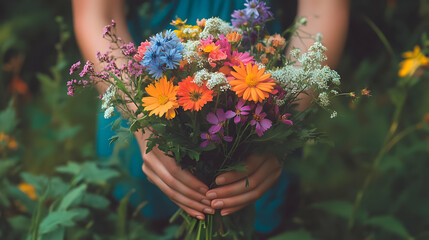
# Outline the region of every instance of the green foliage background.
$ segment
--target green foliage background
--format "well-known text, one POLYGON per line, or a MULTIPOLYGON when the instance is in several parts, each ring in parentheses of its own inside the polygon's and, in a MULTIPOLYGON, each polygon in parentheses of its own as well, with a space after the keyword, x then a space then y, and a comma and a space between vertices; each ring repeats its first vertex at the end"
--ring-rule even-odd
MULTIPOLYGON (((377 0, 351 1, 350 29, 344 54, 338 71, 342 77, 344 92, 369 87, 372 96, 353 104, 347 99, 339 99, 336 104, 339 114, 336 119, 329 119, 328 113, 320 112, 314 120, 321 132, 328 136, 329 143, 307 144, 299 158, 291 158, 285 169, 298 177, 298 191, 288 193, 292 211, 285 211, 287 220, 271 239, 340 239, 344 240, 381 239, 411 239, 422 240, 429 239, 429 193, 428 189, 429 145, 428 126, 423 120, 429 109, 429 87, 428 70, 418 77, 411 78, 409 84, 401 84, 397 74, 402 52, 409 51, 416 45, 429 47, 423 33, 429 29, 429 2, 425 0, 377 0), (376 161, 397 110, 402 103, 402 110, 397 118, 398 126, 396 134, 416 126, 376 161), (360 192, 362 198, 356 204, 360 192)), ((0 151, 0 239, 116 239, 169 239, 175 231, 174 227, 155 229, 152 222, 140 216, 138 210, 127 205, 128 198, 118 201, 111 197, 112 188, 118 180, 130 178, 121 169, 116 155, 102 161, 94 154, 95 116, 99 111, 96 91, 89 90, 73 98, 66 95, 66 82, 69 78, 68 67, 81 58, 73 36, 70 2, 41 0, 37 1, 22 0, 18 1, 1 1, 0 6, 0 114, 0 131, 16 138, 19 146, 17 151, 0 151), (28 93, 23 95, 9 90, 13 77, 18 77, 28 85, 28 93), (34 185, 38 199, 33 201, 16 187, 21 181, 34 185), (17 56, 22 56, 23 66, 15 72, 7 71, 6 65, 17 56)))

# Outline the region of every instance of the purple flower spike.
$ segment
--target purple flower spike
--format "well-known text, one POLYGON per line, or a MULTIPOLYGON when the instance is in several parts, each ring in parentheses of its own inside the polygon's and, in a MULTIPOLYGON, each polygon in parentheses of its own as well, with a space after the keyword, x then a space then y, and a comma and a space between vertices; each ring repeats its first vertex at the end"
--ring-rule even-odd
POLYGON ((281 120, 284 124, 291 125, 292 127, 293 123, 293 122, 287 118, 292 115, 289 113, 287 113, 281 116, 281 120))
POLYGON ((271 120, 265 118, 267 114, 265 113, 261 113, 262 109, 263 108, 261 104, 258 104, 255 110, 255 112, 253 116, 253 118, 250 122, 250 123, 252 126, 256 125, 255 128, 255 130, 258 136, 261 137, 265 131, 269 129, 272 125, 272 124, 271 120))
POLYGON ((75 65, 74 63, 70 69, 70 75, 71 75, 76 72, 77 72, 80 67, 81 63, 79 60, 77 63, 76 61, 75 65))
POLYGON ((208 146, 212 143, 216 143, 214 144, 220 143, 220 141, 219 136, 215 135, 212 135, 208 133, 203 133, 199 136, 201 136, 201 138, 205 140, 200 145, 201 148, 204 148, 208 146))
POLYGON ((210 134, 214 134, 222 130, 226 120, 231 118, 234 117, 234 112, 230 111, 228 111, 225 113, 223 109, 220 108, 216 110, 216 114, 212 113, 213 112, 208 113, 206 118, 209 123, 213 124, 214 125, 210 127, 209 132, 210 134))

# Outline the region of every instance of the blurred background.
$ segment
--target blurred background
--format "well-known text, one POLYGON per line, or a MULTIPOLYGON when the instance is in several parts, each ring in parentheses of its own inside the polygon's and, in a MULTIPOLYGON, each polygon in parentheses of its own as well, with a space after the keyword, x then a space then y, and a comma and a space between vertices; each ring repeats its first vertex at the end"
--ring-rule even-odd
MULTIPOLYGON (((296 177, 296 186, 288 192, 287 220, 271 239, 300 240, 324 239, 361 240, 429 239, 429 94, 429 70, 415 48, 418 44, 423 55, 429 56, 429 0, 351 0, 351 17, 347 43, 338 71, 342 77, 343 92, 354 91, 358 102, 346 97, 335 102, 339 115, 332 120, 326 112, 319 112, 313 121, 327 140, 320 143, 307 143, 300 159, 291 159, 285 169, 296 177), (414 72, 399 77, 400 62, 404 60, 402 53, 415 51, 410 61, 421 66, 414 72)), ((128 199, 132 191, 122 200, 112 198, 112 190, 116 183, 131 178, 121 167, 118 158, 118 149, 126 147, 126 143, 116 145, 113 156, 107 159, 96 157, 94 144, 96 115, 100 113, 98 94, 91 88, 75 97, 66 96, 69 67, 81 58, 73 33, 70 2, 41 0, 21 0, 0 2, 0 239, 170 239, 178 228, 174 226, 163 227, 156 222, 143 218, 139 213, 145 202, 137 206, 129 206, 128 199)), ((279 10, 275 14, 284 16, 290 13, 279 10)), ((141 14, 151 7, 143 4, 141 14)))

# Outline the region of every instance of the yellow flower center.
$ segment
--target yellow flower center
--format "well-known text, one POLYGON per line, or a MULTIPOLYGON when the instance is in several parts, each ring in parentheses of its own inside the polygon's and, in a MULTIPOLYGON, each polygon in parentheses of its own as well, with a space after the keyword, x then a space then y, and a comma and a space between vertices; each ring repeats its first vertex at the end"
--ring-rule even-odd
POLYGON ((161 105, 163 105, 167 103, 169 99, 168 97, 164 95, 160 95, 158 98, 158 103, 161 105))
POLYGON ((249 73, 246 77, 245 82, 246 80, 246 84, 250 87, 255 87, 257 85, 258 81, 258 79, 255 74, 251 73, 249 73))
POLYGON ((190 100, 194 102, 196 102, 201 99, 202 95, 199 91, 192 91, 190 94, 190 100))

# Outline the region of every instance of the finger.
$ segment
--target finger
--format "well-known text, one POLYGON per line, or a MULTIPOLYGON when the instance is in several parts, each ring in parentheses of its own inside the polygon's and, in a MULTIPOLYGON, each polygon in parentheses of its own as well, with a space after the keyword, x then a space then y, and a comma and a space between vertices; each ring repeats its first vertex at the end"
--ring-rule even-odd
POLYGON ((202 194, 204 194, 208 191, 208 187, 187 170, 183 170, 176 162, 173 158, 167 156, 161 151, 159 150, 154 153, 159 157, 159 159, 161 162, 172 176, 184 184, 188 187, 202 194))
POLYGON ((247 206, 247 204, 242 204, 244 205, 240 205, 235 207, 222 209, 220 213, 222 217, 223 216, 226 216, 236 212, 247 206))
POLYGON ((213 214, 215 210, 201 202, 202 198, 198 201, 196 201, 184 195, 172 188, 162 181, 162 179, 152 171, 153 170, 145 165, 143 167, 145 172, 148 176, 161 190, 163 192, 173 201, 177 202, 183 205, 200 213, 204 212, 205 213, 209 214, 213 214))
POLYGON ((217 185, 224 185, 229 184, 244 178, 249 175, 250 175, 257 169, 262 165, 265 160, 265 158, 261 156, 257 155, 251 155, 246 159, 245 163, 247 170, 247 171, 240 172, 233 170, 235 171, 230 171, 222 174, 217 177, 215 181, 217 185))
MULTIPOLYGON (((184 195, 197 201, 201 201, 204 197, 205 199, 205 194, 196 191, 175 178, 167 169, 163 164, 157 164, 156 167, 152 167, 151 161, 149 159, 152 157, 148 157, 146 158, 150 161, 146 161, 143 165, 143 171, 146 173, 144 168, 145 166, 153 172, 162 179, 162 181, 168 185, 169 187, 174 189, 184 195)), ((153 157, 157 157, 155 156, 151 156, 153 157)), ((182 170, 180 169, 180 171, 184 171, 182 170)))
POLYGON ((268 176, 266 180, 262 182, 259 186, 252 190, 245 193, 241 194, 231 197, 212 200, 211 204, 212 208, 217 209, 225 209, 237 207, 241 205, 247 205, 253 202, 262 197, 265 192, 276 182, 281 173, 281 169, 268 176))
POLYGON ((209 190, 206 194, 207 199, 223 198, 227 198, 248 192, 258 187, 265 179, 269 175, 278 170, 278 168, 275 164, 271 164, 268 160, 258 168, 253 174, 248 177, 227 185, 209 190))
POLYGON ((205 219, 205 215, 195 210, 188 207, 173 200, 172 201, 186 212, 191 216, 196 218, 200 220, 204 220, 205 219))

